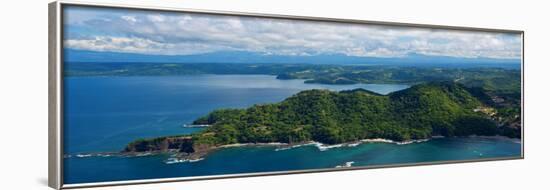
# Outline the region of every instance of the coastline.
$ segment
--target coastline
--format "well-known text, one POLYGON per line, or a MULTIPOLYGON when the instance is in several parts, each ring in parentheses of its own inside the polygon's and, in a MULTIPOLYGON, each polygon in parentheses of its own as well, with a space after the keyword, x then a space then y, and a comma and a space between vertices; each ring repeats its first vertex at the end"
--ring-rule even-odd
POLYGON ((206 151, 188 154, 180 153, 175 150, 158 151, 136 152, 110 152, 88 153, 84 153, 68 154, 64 155, 64 158, 77 158, 100 157, 122 156, 133 157, 149 156, 163 154, 172 154, 176 157, 185 158, 180 160, 187 160, 191 161, 201 159, 209 153, 218 149, 249 146, 253 147, 270 146, 277 147, 275 151, 287 150, 304 146, 315 146, 321 151, 325 151, 329 149, 335 148, 346 147, 354 147, 366 143, 391 143, 399 145, 404 145, 414 143, 426 142, 431 139, 423 139, 404 141, 394 141, 387 139, 377 138, 372 139, 364 139, 356 141, 337 144, 330 145, 314 141, 301 142, 289 144, 289 143, 274 142, 264 143, 238 143, 223 145, 212 147, 206 151), (200 155, 200 157, 196 156, 200 155))
POLYGON ((400 145, 405 145, 415 143, 419 143, 427 141, 431 139, 418 139, 406 141, 395 141, 387 139, 379 138, 375 138, 371 139, 364 139, 356 141, 337 144, 324 144, 319 142, 313 141, 309 141, 289 144, 289 143, 274 142, 264 143, 237 143, 218 146, 211 148, 211 150, 225 148, 239 147, 250 146, 272 146, 279 147, 274 151, 279 151, 306 146, 315 146, 321 151, 325 151, 329 149, 335 148, 346 147, 354 147, 366 143, 388 143, 400 145))
POLYGON ((320 151, 326 151, 330 149, 336 148, 347 147, 354 147, 366 143, 388 143, 400 145, 405 145, 415 143, 420 143, 425 142, 431 139, 418 139, 406 141, 394 141, 387 139, 377 138, 372 139, 363 139, 358 141, 335 144, 330 145, 314 141, 310 141, 290 144, 288 143, 275 142, 263 143, 237 143, 224 145, 213 147, 205 151, 198 152, 187 154, 176 153, 168 162, 170 162, 169 164, 175 163, 188 162, 196 162, 204 159, 209 153, 218 149, 237 147, 241 147, 250 146, 254 147, 269 146, 278 147, 273 151, 280 151, 287 150, 304 146, 314 146, 320 151))
MULTIPOLYGON (((296 143, 283 143, 279 142, 259 143, 238 143, 216 146, 204 151, 192 153, 182 153, 175 150, 140 152, 111 152, 89 153, 81 153, 64 155, 64 158, 78 158, 101 157, 111 157, 115 156, 134 157, 153 156, 163 154, 171 154, 170 158, 164 161, 167 164, 172 164, 188 162, 197 162, 205 159, 209 153, 219 149, 239 147, 263 147, 267 146, 276 147, 273 151, 281 151, 288 150, 305 146, 315 146, 320 151, 325 151, 336 148, 355 147, 367 143, 386 143, 400 145, 406 145, 416 143, 421 143, 429 141, 433 139, 450 138, 457 138, 455 137, 433 136, 431 138, 410 140, 406 141, 395 141, 381 138, 363 139, 356 141, 337 144, 325 144, 315 141, 311 141, 296 143)), ((472 135, 461 137, 464 138, 481 138, 501 140, 507 140, 516 143, 521 143, 521 139, 507 137, 498 135, 494 136, 483 136, 472 135)))

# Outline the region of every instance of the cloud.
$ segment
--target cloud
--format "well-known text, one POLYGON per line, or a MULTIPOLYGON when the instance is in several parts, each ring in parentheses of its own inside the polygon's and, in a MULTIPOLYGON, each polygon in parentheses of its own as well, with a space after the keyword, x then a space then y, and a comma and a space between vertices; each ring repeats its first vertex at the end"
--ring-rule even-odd
POLYGON ((113 37, 97 37, 82 39, 68 39, 64 40, 64 46, 69 47, 73 49, 106 52, 114 52, 137 53, 146 54, 169 55, 185 55, 201 53, 206 53, 216 51, 228 50, 227 47, 219 47, 212 45, 207 45, 199 43, 183 43, 175 44, 155 42, 149 39, 141 38, 113 37))
POLYGON ((126 52, 143 53, 158 52, 164 49, 172 48, 173 45, 156 42, 148 39, 138 38, 112 37, 97 37, 90 39, 83 39, 73 40, 69 39, 64 41, 64 45, 76 49, 80 49, 98 51, 107 51, 126 52))
POLYGON ((165 21, 165 17, 162 15, 156 14, 158 15, 148 15, 147 18, 152 22, 163 22, 165 21))
POLYGON ((137 19, 133 16, 121 16, 122 19, 125 20, 131 24, 133 24, 137 22, 137 19))
POLYGON ((129 52, 148 54, 159 54, 182 55, 222 51, 249 51, 267 54, 292 55, 341 54, 353 56, 386 57, 403 57, 411 53, 429 55, 476 58, 481 57, 513 59, 521 58, 521 39, 519 35, 496 33, 413 28, 390 26, 355 24, 245 17, 182 13, 166 13, 137 10, 119 10, 100 8, 85 8, 72 9, 68 8, 66 13, 67 17, 65 24, 66 33, 65 46, 70 48, 100 51, 129 52))

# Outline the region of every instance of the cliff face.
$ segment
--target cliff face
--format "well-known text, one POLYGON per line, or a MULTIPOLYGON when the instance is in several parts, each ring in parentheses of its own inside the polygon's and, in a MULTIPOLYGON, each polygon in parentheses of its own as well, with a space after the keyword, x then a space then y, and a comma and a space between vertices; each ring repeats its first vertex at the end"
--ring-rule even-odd
POLYGON ((124 151, 127 152, 148 152, 176 150, 181 152, 190 153, 195 152, 192 146, 193 142, 191 136, 183 136, 181 137, 163 137, 147 140, 138 140, 128 144, 124 151))
POLYGON ((138 140, 131 143, 126 146, 123 152, 127 153, 148 152, 173 152, 178 153, 182 156, 185 156, 190 158, 197 157, 197 158, 208 153, 213 147, 209 145, 205 144, 200 144, 194 143, 192 136, 177 136, 173 137, 163 137, 152 139, 148 139, 138 140))
POLYGON ((301 92, 279 103, 272 104, 256 105, 246 109, 225 109, 217 110, 195 121, 194 124, 207 124, 211 126, 198 133, 190 135, 177 137, 164 137, 147 140, 139 140, 129 144, 124 151, 131 152, 175 151, 185 154, 200 155, 222 145, 238 143, 266 143, 270 142, 293 143, 308 141, 315 141, 327 144, 332 144, 355 141, 362 139, 375 138, 382 138, 400 141, 429 138, 433 135, 454 136, 481 135, 493 135, 502 134, 503 129, 499 128, 489 115, 475 110, 480 107, 486 106, 461 85, 451 82, 416 85, 410 88, 387 95, 382 95, 363 90, 355 90, 339 92, 335 92, 324 90, 309 90, 301 92))

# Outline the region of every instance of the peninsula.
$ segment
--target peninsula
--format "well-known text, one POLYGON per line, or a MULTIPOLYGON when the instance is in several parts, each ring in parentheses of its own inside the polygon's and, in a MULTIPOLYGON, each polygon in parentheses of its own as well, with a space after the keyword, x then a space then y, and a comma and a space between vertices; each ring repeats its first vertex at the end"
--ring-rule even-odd
POLYGON ((491 99, 479 89, 469 88, 454 82, 430 82, 412 86, 407 89, 383 95, 362 89, 337 92, 325 90, 308 90, 300 92, 278 103, 257 105, 244 109, 219 109, 194 121, 192 125, 209 125, 204 130, 190 135, 172 136, 137 140, 128 144, 123 152, 127 154, 149 152, 173 152, 185 159, 198 159, 219 148, 235 144, 256 144, 277 143, 296 144, 313 141, 325 144, 335 144, 356 142, 365 139, 381 138, 396 141, 405 141, 430 138, 435 135, 444 137, 478 135, 488 136, 501 135, 520 139, 520 119, 518 115, 511 116, 500 113, 487 102, 491 99))

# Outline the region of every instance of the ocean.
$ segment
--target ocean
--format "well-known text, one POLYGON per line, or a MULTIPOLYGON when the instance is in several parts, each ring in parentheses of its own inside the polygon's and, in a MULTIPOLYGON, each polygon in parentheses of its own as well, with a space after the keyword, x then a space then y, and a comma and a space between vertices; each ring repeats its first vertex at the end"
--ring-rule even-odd
POLYGON ((313 144, 284 150, 280 150, 273 146, 248 146, 225 148, 208 155, 201 161, 173 163, 169 154, 129 157, 104 153, 121 151, 127 143, 142 138, 149 138, 170 135, 187 134, 199 131, 202 128, 183 128, 182 124, 188 124, 197 118, 219 108, 245 108, 255 104, 279 102, 292 95, 303 90, 314 89, 328 89, 336 91, 361 88, 384 94, 407 88, 409 85, 393 84, 371 84, 337 85, 306 84, 301 80, 279 80, 269 75, 189 75, 182 76, 89 77, 65 77, 64 82, 64 183, 68 184, 175 177, 181 177, 280 171, 388 164, 440 161, 517 156, 521 155, 521 145, 517 139, 477 137, 453 138, 438 138, 427 141, 402 145, 390 143, 365 143, 354 146, 345 146, 327 149, 318 147, 313 144))

